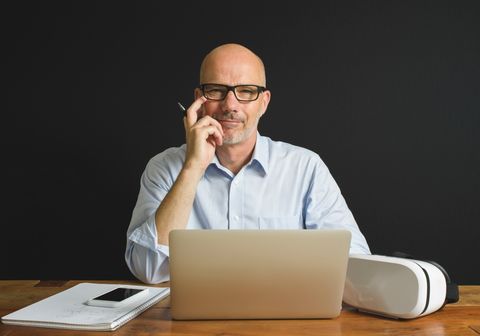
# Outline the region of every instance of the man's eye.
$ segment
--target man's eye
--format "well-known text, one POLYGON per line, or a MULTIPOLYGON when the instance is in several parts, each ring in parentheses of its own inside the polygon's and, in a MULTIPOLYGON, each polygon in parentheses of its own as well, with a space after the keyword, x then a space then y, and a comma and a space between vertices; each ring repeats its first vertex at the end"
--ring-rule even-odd
POLYGON ((212 88, 207 91, 210 93, 223 93, 225 90, 221 88, 212 88))
POLYGON ((240 93, 245 94, 254 94, 255 92, 254 90, 248 89, 244 89, 240 90, 240 93))

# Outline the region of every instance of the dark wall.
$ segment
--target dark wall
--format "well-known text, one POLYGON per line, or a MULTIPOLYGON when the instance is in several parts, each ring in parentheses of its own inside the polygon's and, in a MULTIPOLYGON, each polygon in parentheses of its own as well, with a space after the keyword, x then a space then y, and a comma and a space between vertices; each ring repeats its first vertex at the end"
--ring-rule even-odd
POLYGON ((2 74, 4 85, 2 104, 2 230, 0 278, 64 279, 131 278, 124 261, 125 235, 139 188, 139 178, 148 160, 158 152, 184 142, 182 119, 176 101, 191 104, 201 59, 212 48, 224 42, 239 42, 249 47, 264 59, 273 100, 259 127, 262 134, 315 150, 330 168, 374 253, 385 254, 398 250, 440 262, 459 284, 480 284, 478 264, 480 161, 480 37, 479 2, 458 1, 357 1, 293 2, 295 6, 256 2, 181 3, 167 7, 165 1, 120 4, 116 2, 22 2, 2 9, 2 74))

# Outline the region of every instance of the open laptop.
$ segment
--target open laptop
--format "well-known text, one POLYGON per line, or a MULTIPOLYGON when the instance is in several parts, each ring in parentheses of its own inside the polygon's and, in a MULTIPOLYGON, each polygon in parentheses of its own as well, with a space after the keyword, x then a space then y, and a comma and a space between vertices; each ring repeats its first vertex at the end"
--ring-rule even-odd
POLYGON ((169 235, 170 259, 171 313, 173 319, 181 320, 198 319, 273 319, 296 318, 333 318, 340 314, 348 261, 351 233, 347 230, 174 230, 169 235))

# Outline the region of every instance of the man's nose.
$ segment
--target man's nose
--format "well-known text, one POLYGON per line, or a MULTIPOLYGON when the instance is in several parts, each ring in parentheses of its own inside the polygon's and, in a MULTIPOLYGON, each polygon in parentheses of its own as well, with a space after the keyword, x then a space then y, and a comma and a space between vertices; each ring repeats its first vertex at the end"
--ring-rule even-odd
POLYGON ((231 111, 236 111, 236 107, 235 109, 236 104, 238 104, 238 101, 233 91, 228 91, 226 96, 223 101, 223 104, 226 110, 231 111))

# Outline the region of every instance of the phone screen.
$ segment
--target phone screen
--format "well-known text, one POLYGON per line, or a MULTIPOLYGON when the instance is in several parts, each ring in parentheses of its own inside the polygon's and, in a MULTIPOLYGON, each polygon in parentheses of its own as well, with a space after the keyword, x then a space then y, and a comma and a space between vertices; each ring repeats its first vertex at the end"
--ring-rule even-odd
POLYGON ((94 300, 112 301, 119 302, 132 296, 142 291, 141 289, 123 288, 117 288, 113 290, 95 298, 94 300))

